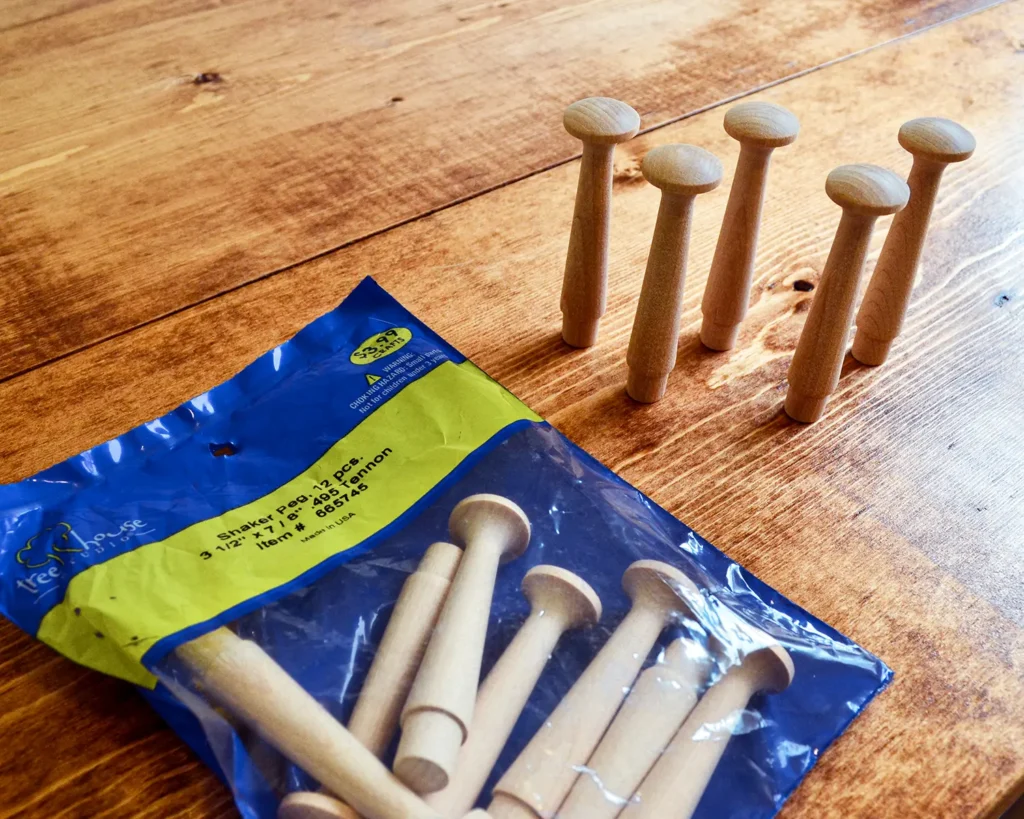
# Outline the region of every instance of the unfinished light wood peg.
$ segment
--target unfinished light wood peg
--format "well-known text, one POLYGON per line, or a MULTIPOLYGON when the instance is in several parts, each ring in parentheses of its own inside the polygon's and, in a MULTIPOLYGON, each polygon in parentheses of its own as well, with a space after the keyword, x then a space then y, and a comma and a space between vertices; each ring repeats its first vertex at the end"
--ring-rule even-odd
POLYGON ((382 757, 397 730, 402 709, 438 620, 451 583, 462 557, 462 549, 450 543, 438 542, 428 547, 417 569, 405 582, 360 693, 348 725, 350 731, 378 757, 382 757))
POLYGON ((732 668, 708 690, 685 721, 667 749, 654 766, 620 816, 624 819, 689 819, 693 814, 732 736, 735 724, 753 696, 759 692, 780 693, 791 684, 795 671, 791 657, 782 646, 773 645, 748 653, 739 665, 732 668))
POLYGON ((559 819, 614 819, 652 768, 696 703, 699 692, 708 681, 713 661, 704 647, 689 638, 678 638, 668 646, 661 661, 643 672, 558 812, 559 819))
POLYGON ((470 734, 460 753, 455 775, 447 788, 429 796, 425 801, 445 817, 455 818, 461 816, 473 806, 531 694, 561 635, 568 629, 597 623, 601 615, 601 602, 591 586, 574 573, 554 566, 541 565, 531 569, 523 579, 522 590, 531 605, 531 613, 481 685, 474 712, 470 734))
POLYGON ((733 348, 748 307, 761 217, 771 156, 774 149, 791 144, 799 134, 799 122, 794 114, 782 106, 764 101, 750 101, 734 106, 725 114, 724 125, 726 132, 740 143, 740 151, 727 205, 702 302, 701 342, 711 350, 726 351, 733 348))
POLYGON ((947 119, 929 117, 909 121, 899 129, 899 144, 915 157, 908 180, 910 197, 908 206, 894 217, 857 316, 857 329, 852 348, 852 355, 863 364, 877 366, 886 360, 893 342, 901 331, 919 263, 931 215, 945 167, 949 164, 966 160, 973 154, 976 144, 973 135, 960 125, 947 119))
POLYGON ((454 508, 449 520, 449 532, 455 541, 464 545, 464 553, 401 716, 402 734, 394 765, 396 776, 419 793, 430 793, 446 787, 453 775, 460 748, 467 738, 475 701, 498 563, 519 557, 526 549, 530 538, 530 523, 522 509, 511 501, 495 495, 481 494, 466 498, 454 508))
POLYGON ((672 618, 691 611, 687 600, 699 599, 699 592, 686 575, 665 563, 643 559, 631 565, 623 576, 623 587, 632 601, 631 609, 593 660, 499 781, 488 809, 493 819, 551 819, 572 788, 579 770, 590 758, 636 677, 663 628, 672 618))
POLYGON ((647 403, 656 401, 664 395, 669 375, 675 366, 694 199, 697 195, 714 189, 721 183, 722 165, 713 154, 692 145, 671 144, 658 147, 647 153, 642 163, 642 172, 647 181, 662 191, 662 196, 627 354, 628 371, 627 392, 634 400, 647 403))
MULTIPOLYGON (((379 759, 383 756, 397 730, 400 714, 462 555, 461 548, 449 543, 439 542, 428 547, 415 571, 405 581, 362 687, 348 725, 349 731, 379 759)), ((358 814, 342 802, 325 793, 295 792, 283 798, 277 814, 278 819, 359 819, 358 814)))
POLYGON ((579 348, 592 346, 597 340, 600 318, 605 313, 614 152, 615 145, 630 140, 639 130, 640 116, 627 104, 611 98, 593 97, 575 102, 566 109, 563 119, 565 130, 584 143, 561 297, 561 310, 563 314, 562 337, 568 345, 579 348))
MULTIPOLYGON (((284 815, 285 819, 362 819, 355 811, 337 800, 322 793, 310 792, 298 792, 293 795, 302 797, 293 802, 284 815)), ((491 819, 484 810, 475 810, 465 815, 464 819, 491 819)), ((281 809, 279 809, 278 819, 282 819, 281 809)))
POLYGON ((241 639, 227 628, 219 628, 179 647, 175 653, 191 671, 198 687, 212 699, 248 725, 292 762, 308 772, 367 819, 442 819, 437 813, 398 781, 390 771, 322 706, 254 642, 241 639))
POLYGON ((827 176, 826 189, 828 196, 844 210, 793 358, 787 375, 789 386, 785 402, 785 412, 795 420, 809 424, 819 419, 823 413, 829 397, 838 383, 853 315, 854 304, 875 222, 879 216, 897 212, 906 205, 909 195, 908 186, 893 172, 873 165, 857 164, 838 167, 827 176))

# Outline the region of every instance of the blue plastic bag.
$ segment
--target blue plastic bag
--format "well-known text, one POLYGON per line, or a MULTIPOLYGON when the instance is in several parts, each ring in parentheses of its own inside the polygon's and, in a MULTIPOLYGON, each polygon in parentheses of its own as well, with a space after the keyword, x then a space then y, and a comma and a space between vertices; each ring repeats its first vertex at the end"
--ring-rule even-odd
POLYGON ((533 527, 528 551, 499 570, 483 665, 485 674, 515 633, 530 608, 518 589, 527 570, 541 564, 554 564, 583 576, 600 596, 605 612, 598 626, 566 633, 542 675, 478 802, 486 807, 491 788, 538 729, 630 608, 620 578, 637 559, 659 559, 682 569, 700 589, 695 613, 665 632, 647 661, 655 663, 670 640, 684 633, 714 657, 712 684, 761 639, 775 640, 791 655, 796 673, 791 686, 779 694, 757 697, 729 722, 733 734, 695 814, 704 818, 773 816, 827 746, 892 678, 882 662, 775 592, 551 428, 367 279, 341 305, 231 379, 170 413, 17 484, 0 487, 0 604, 6 617, 76 661, 136 683, 155 708, 229 785, 244 817, 273 817, 284 794, 318 785, 248 727, 206 703, 174 650, 221 625, 255 642, 339 720, 346 722, 402 584, 430 542, 447 539, 447 515, 466 496, 488 492, 511 499, 525 511, 533 527))

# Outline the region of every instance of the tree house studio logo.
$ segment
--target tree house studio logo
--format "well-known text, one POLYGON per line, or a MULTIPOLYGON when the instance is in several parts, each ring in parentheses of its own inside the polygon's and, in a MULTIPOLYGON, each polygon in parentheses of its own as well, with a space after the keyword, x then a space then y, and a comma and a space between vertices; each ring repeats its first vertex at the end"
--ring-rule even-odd
POLYGON ((116 548, 117 543, 126 544, 135 537, 149 534, 154 532, 141 520, 123 521, 117 531, 96 533, 87 538, 80 536, 68 522, 62 521, 41 531, 28 539, 15 555, 15 560, 27 570, 27 577, 16 582, 18 588, 36 595, 40 594, 40 587, 54 582, 66 567, 73 554, 103 554, 107 548, 116 548))
POLYGON ((80 553, 86 549, 73 545, 70 540, 72 528, 68 522, 61 522, 54 526, 46 529, 28 539, 25 546, 16 553, 16 561, 28 569, 33 570, 42 568, 53 562, 63 566, 65 561, 60 555, 66 553, 80 553))

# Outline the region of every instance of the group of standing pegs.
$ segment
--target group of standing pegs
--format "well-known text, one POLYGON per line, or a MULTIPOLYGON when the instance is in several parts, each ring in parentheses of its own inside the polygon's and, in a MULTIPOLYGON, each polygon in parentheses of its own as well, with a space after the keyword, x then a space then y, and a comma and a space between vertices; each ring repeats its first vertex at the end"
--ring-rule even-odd
MULTIPOLYGON (((899 132, 899 143, 915 157, 908 182, 882 167, 862 164, 840 166, 827 175, 826 194, 844 210, 789 371, 785 412, 795 420, 808 423, 818 420, 838 383, 859 286, 875 221, 879 216, 896 213, 860 309, 852 353, 861 364, 882 365, 902 327, 942 173, 947 164, 965 160, 974 152, 975 138, 962 126, 942 118, 921 118, 904 123, 899 132)), ((661 190, 662 195, 628 350, 627 393, 635 400, 649 404, 663 397, 676 360, 694 198, 721 183, 722 165, 715 156, 697 146, 674 144, 652 149, 640 166, 645 180, 661 190)), ((701 342, 712 351, 732 350, 748 307, 771 152, 796 140, 800 123, 790 111, 771 102, 741 102, 725 114, 725 131, 740 143, 740 153, 702 304, 701 342)), ((565 130, 583 142, 583 154, 562 290, 563 338, 572 347, 588 347, 596 342, 600 319, 605 309, 614 145, 636 136, 641 119, 628 104, 608 98, 588 98, 568 106, 564 118, 565 130)))
POLYGON ((582 578, 558 566, 536 566, 527 572, 521 586, 531 613, 478 689, 478 681, 498 564, 522 556, 532 535, 528 518, 514 502, 495 495, 473 495, 457 504, 448 522, 453 543, 434 543, 404 584, 346 729, 258 646, 223 627, 181 646, 176 653, 204 692, 323 784, 321 791, 292 793, 281 802, 278 819, 549 819, 655 819, 689 819, 730 740, 729 719, 757 693, 783 691, 791 682, 795 668, 786 650, 751 628, 752 647, 721 670, 706 647, 687 637, 675 637, 652 667, 640 672, 665 627, 697 616, 691 607, 702 598, 693 582, 676 568, 660 561, 640 560, 628 567, 621 582, 632 606, 608 640, 495 786, 488 810, 471 810, 564 631, 596 623, 603 613, 600 598, 582 578), (400 726, 402 732, 392 772, 380 760, 400 726))

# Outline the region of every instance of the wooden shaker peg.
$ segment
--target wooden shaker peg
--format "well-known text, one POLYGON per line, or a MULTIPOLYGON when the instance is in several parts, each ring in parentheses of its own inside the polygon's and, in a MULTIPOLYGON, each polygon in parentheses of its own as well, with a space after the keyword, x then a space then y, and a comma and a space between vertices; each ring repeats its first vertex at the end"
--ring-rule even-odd
POLYGON ((774 645, 753 651, 712 686, 698 703, 621 814, 622 819, 689 819, 696 808, 731 738, 734 715, 746 708, 751 698, 758 692, 780 693, 791 684, 795 671, 791 657, 781 646, 774 645))
POLYGON ((593 660, 496 785, 488 811, 493 819, 551 819, 573 786, 580 766, 588 761, 665 625, 674 615, 691 611, 684 597, 699 597, 696 587, 682 572, 665 563, 642 559, 632 564, 623 575, 623 587, 632 601, 632 608, 593 660))
MULTIPOLYGON (((360 819, 359 815, 349 807, 323 793, 309 792, 295 792, 291 796, 302 797, 292 801, 283 816, 280 808, 278 814, 278 819, 360 819)), ((484 810, 474 810, 465 816, 464 819, 491 819, 484 810)))
POLYGON ((655 402, 664 395, 669 375, 675 366, 686 273, 686 266, 694 200, 696 195, 716 188, 722 179, 722 165, 713 154, 692 145, 671 144, 658 147, 647 153, 640 168, 646 180, 663 192, 627 353, 628 372, 627 392, 634 400, 647 403, 655 402))
POLYGON ((909 205, 894 217, 857 316, 857 328, 851 353, 860 363, 875 366, 883 363, 902 327, 942 175, 946 165, 966 160, 973 154, 976 144, 973 135, 958 124, 947 119, 929 117, 907 121, 899 130, 899 142, 914 158, 908 181, 910 196, 909 205))
POLYGON ((368 819, 442 819, 436 812, 400 783, 382 763, 254 642, 241 639, 228 629, 222 627, 180 646, 175 653, 190 668, 198 684, 209 696, 247 724, 291 761, 308 772, 368 819))
POLYGON ((449 531, 454 540, 466 548, 401 716, 402 734, 394 765, 395 774, 416 792, 429 793, 446 787, 454 770, 460 748, 466 740, 473 712, 498 563, 521 556, 530 541, 530 524, 524 512, 514 503, 497 495, 481 494, 467 497, 456 506, 449 519, 449 531))
POLYGON ((711 659, 704 648, 692 640, 680 638, 669 644, 662 661, 643 672, 620 710, 558 812, 559 819, 614 819, 652 768, 696 703, 699 691, 706 683, 711 670, 711 659))
POLYGON ((462 557, 461 548, 449 543, 437 542, 427 549, 417 569, 405 582, 362 688, 348 725, 349 730, 379 758, 383 755, 397 730, 401 712, 432 633, 439 617, 452 580, 462 557))
POLYGON ((531 569, 523 579, 522 590, 532 605, 530 614, 481 686, 476 702, 470 734, 460 753, 455 775, 447 788, 428 796, 426 802, 444 816, 454 819, 472 808, 563 632, 571 628, 597 623, 601 615, 601 603, 593 589, 577 575, 558 567, 543 565, 531 569))
POLYGON ((838 167, 829 174, 826 183, 826 194, 844 210, 835 237, 788 372, 789 387, 785 402, 785 412, 795 420, 810 424, 821 417, 829 397, 838 384, 856 297, 875 221, 882 215, 895 213, 907 204, 909 188, 895 173, 873 165, 857 164, 838 167))
POLYGON ((703 319, 699 337, 705 346, 715 351, 725 351, 733 348, 748 307, 761 216, 771 155, 774 149, 791 144, 799 134, 799 120, 785 107, 764 101, 749 101, 735 106, 726 113, 724 123, 725 131, 740 143, 740 151, 727 205, 702 302, 703 319))
MULTIPOLYGON (((352 734, 378 758, 383 756, 397 729, 402 708, 462 555, 461 548, 449 543, 439 542, 428 547, 415 571, 405 581, 362 687, 347 728, 352 734)), ((325 793, 294 792, 283 798, 276 819, 360 819, 352 809, 325 793)))
POLYGON ((562 337, 572 347, 589 347, 596 343, 600 319, 605 312, 614 150, 615 144, 630 140, 639 130, 640 118, 636 111, 624 102, 604 97, 592 97, 575 102, 564 111, 563 123, 567 132, 584 143, 561 297, 563 320, 562 337))

